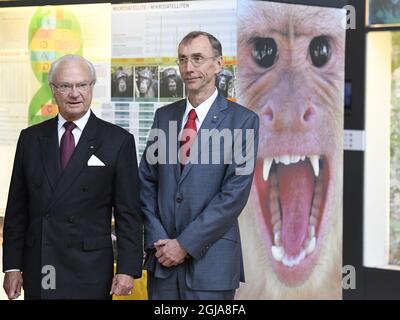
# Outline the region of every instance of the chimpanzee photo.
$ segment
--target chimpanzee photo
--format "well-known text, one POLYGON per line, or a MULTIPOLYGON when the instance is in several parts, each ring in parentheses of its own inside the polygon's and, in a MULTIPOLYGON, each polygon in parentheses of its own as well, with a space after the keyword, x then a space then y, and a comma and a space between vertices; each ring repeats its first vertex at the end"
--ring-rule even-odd
POLYGON ((234 97, 234 79, 233 70, 229 70, 228 68, 225 68, 221 70, 221 72, 217 75, 216 79, 216 83, 215 84, 220 93, 224 95, 226 98, 230 98, 234 97))
POLYGON ((133 100, 133 78, 132 71, 131 67, 128 68, 120 66, 111 74, 111 96, 112 100, 129 100, 133 100), (123 97, 124 99, 118 99, 123 97), (131 98, 127 99, 126 98, 131 98))
POLYGON ((135 67, 135 72, 136 80, 135 82, 136 86, 135 91, 136 95, 136 99, 144 98, 144 100, 148 100, 148 98, 157 98, 149 100, 157 100, 158 96, 158 71, 157 67, 149 66, 144 66, 142 67, 135 67))
POLYGON ((183 98, 183 82, 176 67, 167 67, 161 71, 160 74, 161 79, 160 80, 160 98, 183 98))

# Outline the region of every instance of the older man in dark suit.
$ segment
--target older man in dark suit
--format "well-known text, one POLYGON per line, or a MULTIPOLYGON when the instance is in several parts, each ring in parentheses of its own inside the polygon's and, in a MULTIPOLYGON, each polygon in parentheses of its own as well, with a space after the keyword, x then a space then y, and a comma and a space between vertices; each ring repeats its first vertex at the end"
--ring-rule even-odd
POLYGON ((133 278, 141 276, 142 251, 142 221, 139 200, 138 177, 135 145, 133 136, 121 128, 99 119, 90 111, 93 89, 96 80, 95 69, 90 62, 79 56, 67 55, 54 62, 49 73, 49 82, 59 109, 57 117, 26 129, 22 131, 18 142, 5 217, 3 250, 4 288, 10 300, 18 297, 23 284, 26 299, 111 299, 111 294, 126 295, 133 289, 133 278), (116 275, 113 276, 113 253, 111 237, 111 222, 112 212, 115 218, 118 254, 116 275))
POLYGON ((204 32, 192 32, 183 38, 178 48, 178 61, 180 72, 185 83, 188 98, 158 109, 153 124, 154 141, 150 140, 141 161, 139 172, 141 183, 141 197, 145 228, 145 247, 147 254, 146 267, 148 271, 148 291, 150 299, 233 299, 236 289, 244 278, 238 217, 247 201, 249 195, 257 149, 259 120, 254 112, 226 99, 215 87, 215 80, 222 67, 222 51, 220 42, 212 35, 204 32), (180 162, 175 161, 178 153, 180 162))

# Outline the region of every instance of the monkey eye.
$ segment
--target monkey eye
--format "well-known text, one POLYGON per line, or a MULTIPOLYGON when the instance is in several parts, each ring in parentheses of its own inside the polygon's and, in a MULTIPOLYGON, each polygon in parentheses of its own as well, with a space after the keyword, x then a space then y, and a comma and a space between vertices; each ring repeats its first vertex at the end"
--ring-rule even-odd
POLYGON ((278 49, 275 40, 271 38, 256 37, 252 39, 253 48, 252 49, 252 55, 258 65, 263 68, 269 68, 277 61, 278 57, 278 49))
POLYGON ((329 41, 327 37, 325 36, 320 36, 313 38, 309 46, 309 50, 311 58, 313 65, 319 68, 323 67, 329 60, 331 55, 331 49, 329 41))

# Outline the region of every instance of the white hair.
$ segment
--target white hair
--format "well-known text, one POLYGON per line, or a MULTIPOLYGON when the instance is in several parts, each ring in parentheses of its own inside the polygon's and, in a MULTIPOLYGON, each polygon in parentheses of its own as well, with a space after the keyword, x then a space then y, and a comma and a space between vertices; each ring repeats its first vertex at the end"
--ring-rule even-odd
POLYGON ((53 82, 54 77, 57 71, 59 65, 63 63, 63 62, 75 60, 76 61, 80 61, 84 62, 87 66, 89 70, 93 84, 94 83, 96 82, 96 74, 95 69, 92 63, 83 57, 78 55, 71 54, 67 54, 54 61, 51 65, 48 76, 48 80, 49 82, 53 82))

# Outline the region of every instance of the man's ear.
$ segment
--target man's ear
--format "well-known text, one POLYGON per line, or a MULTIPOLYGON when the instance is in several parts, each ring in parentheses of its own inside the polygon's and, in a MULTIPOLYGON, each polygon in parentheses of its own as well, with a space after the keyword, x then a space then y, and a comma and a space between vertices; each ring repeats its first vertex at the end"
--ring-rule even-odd
POLYGON ((222 70, 224 65, 224 61, 222 56, 221 56, 217 58, 218 68, 218 72, 217 70, 216 75, 218 75, 222 70))

